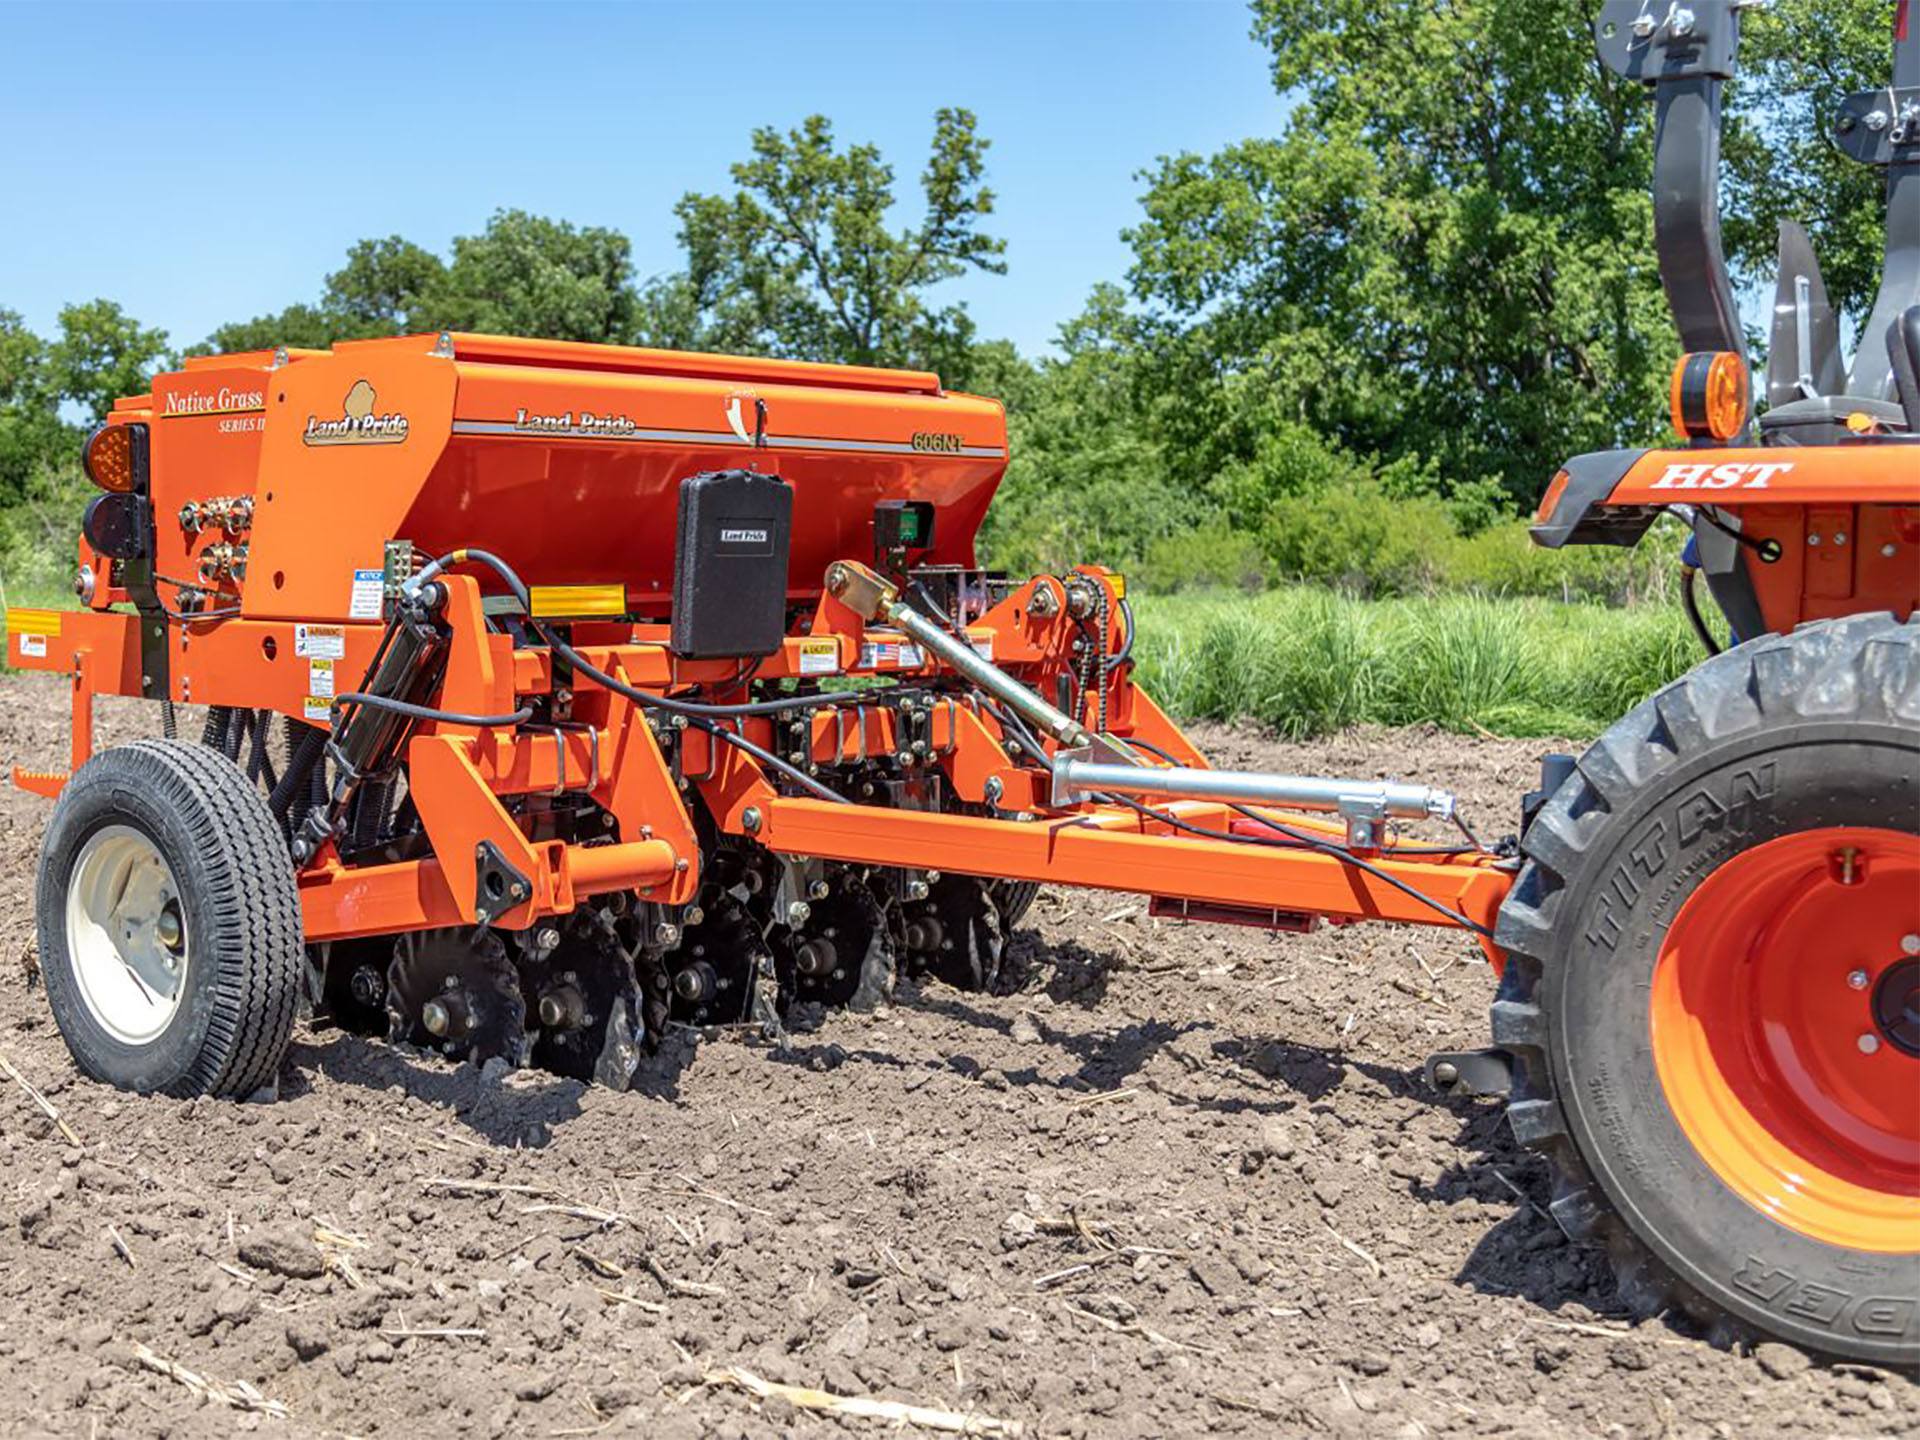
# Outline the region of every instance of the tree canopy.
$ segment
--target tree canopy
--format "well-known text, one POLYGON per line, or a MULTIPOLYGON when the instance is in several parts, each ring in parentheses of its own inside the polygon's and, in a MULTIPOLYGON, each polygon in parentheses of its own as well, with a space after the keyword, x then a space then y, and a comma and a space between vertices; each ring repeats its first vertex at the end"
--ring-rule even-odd
MULTIPOLYGON (((1129 565, 1178 550, 1186 574, 1202 536, 1219 541, 1222 573, 1295 563, 1298 527, 1318 514, 1348 514, 1358 546, 1419 514, 1468 538, 1530 503, 1566 454, 1663 434, 1666 378, 1677 345, 1658 283, 1650 229, 1651 106, 1641 86, 1615 79, 1595 58, 1590 28, 1595 0, 1251 0, 1250 39, 1264 50, 1286 116, 1276 130, 1202 154, 1165 154, 1145 169, 1127 273, 1099 283, 1044 357, 980 335, 950 282, 1006 271, 981 124, 966 108, 938 108, 916 184, 900 185, 893 160, 870 143, 843 140, 824 115, 752 131, 726 186, 678 199, 679 263, 643 279, 624 233, 506 208, 438 253, 400 235, 358 241, 310 299, 220 327, 191 350, 233 351, 451 328, 935 369, 949 385, 1002 396, 1011 411, 1013 462, 987 531, 994 558, 1017 566, 1090 555, 1129 565)), ((1769 288, 1778 221, 1797 217, 1813 231, 1836 302, 1857 318, 1872 299, 1883 241, 1880 175, 1841 159, 1824 132, 1840 95, 1886 82, 1893 0, 1781 0, 1748 13, 1726 140, 1725 235, 1738 282, 1756 298, 1769 288)), ((71 461, 83 426, 167 359, 167 339, 104 299, 68 307, 44 339, 0 308, 0 506, 20 499, 38 472, 71 461)))

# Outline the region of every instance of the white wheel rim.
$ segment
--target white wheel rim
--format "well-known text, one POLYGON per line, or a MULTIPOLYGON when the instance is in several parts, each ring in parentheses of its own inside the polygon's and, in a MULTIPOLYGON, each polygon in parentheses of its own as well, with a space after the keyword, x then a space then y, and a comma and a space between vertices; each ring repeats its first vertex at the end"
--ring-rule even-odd
POLYGON ((185 995, 189 950, 185 913, 171 869, 147 835, 127 825, 110 825, 89 836, 74 865, 66 895, 66 932, 69 963, 82 998, 93 1019, 110 1035, 127 1045, 150 1043, 170 1025, 185 995))

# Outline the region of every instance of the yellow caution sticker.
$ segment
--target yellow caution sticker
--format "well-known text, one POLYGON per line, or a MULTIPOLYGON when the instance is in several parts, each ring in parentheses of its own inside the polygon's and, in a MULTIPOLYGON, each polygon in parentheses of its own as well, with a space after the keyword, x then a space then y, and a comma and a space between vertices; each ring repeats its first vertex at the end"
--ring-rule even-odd
POLYGON ((569 618, 620 617, 626 613, 627 603, 624 583, 582 585, 536 585, 529 587, 529 613, 535 618, 569 618))
POLYGON ((837 674, 840 670, 838 641, 830 638, 804 640, 800 645, 799 672, 802 676, 811 676, 837 674))
POLYGON ((29 635, 52 636, 61 633, 61 611, 39 608, 9 607, 6 612, 6 625, 9 633, 15 635, 29 635))

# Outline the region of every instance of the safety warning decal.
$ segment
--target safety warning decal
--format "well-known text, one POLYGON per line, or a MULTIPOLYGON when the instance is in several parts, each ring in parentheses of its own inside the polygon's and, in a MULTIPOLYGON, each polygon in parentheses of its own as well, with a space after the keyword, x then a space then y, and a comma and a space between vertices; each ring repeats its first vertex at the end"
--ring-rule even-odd
POLYGON ((837 674, 840 670, 838 641, 831 639, 814 639, 803 641, 800 646, 799 673, 804 676, 837 674))
POLYGON ((345 656, 345 630, 341 625, 296 624, 295 629, 295 652, 297 657, 317 659, 339 659, 345 656))
POLYGON ((312 697, 331 697, 336 694, 335 677, 335 660, 328 658, 314 658, 309 660, 309 692, 312 697))

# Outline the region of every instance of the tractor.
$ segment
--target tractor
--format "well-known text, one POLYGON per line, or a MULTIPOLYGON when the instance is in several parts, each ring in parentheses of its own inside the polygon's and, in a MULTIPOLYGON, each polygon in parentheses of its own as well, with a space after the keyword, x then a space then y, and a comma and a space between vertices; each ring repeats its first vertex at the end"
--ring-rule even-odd
POLYGON ((1552 1162, 1554 1217, 1570 1236, 1610 1243, 1629 1300, 1688 1312, 1724 1340, 1769 1334, 1835 1357, 1888 1366, 1920 1365, 1920 663, 1911 616, 1920 584, 1920 45, 1900 22, 1894 86, 1843 106, 1838 143, 1889 173, 1888 270, 1849 369, 1804 235, 1786 231, 1764 411, 1756 423, 1736 298, 1717 244, 1718 128, 1743 6, 1619 2, 1597 24, 1602 57, 1655 94, 1657 247, 1685 350, 1671 392, 1679 447, 1578 456, 1551 480, 1532 530, 1540 544, 1637 544, 1662 512, 1688 524, 1687 595, 1700 574, 1732 633, 1701 665, 1620 720, 1580 758, 1548 757, 1512 843, 1484 844, 1452 795, 1431 785, 1216 769, 1134 679, 1134 613, 1123 576, 1097 564, 1019 578, 980 565, 974 538, 1008 461, 1004 410, 920 372, 449 332, 195 358, 117 404, 84 451, 91 480, 72 611, 10 610, 10 662, 67 676, 74 709, 69 767, 13 780, 54 799, 37 879, 39 961, 53 1015, 81 1071, 134 1092, 245 1097, 274 1083, 298 1012, 476 1064, 529 1065, 624 1088, 673 1026, 780 1028, 795 1003, 873 1009, 905 973, 985 989, 1039 884, 1138 892, 1158 915, 1297 932, 1324 921, 1397 921, 1466 931, 1498 976, 1489 1048, 1430 1057, 1425 1073, 1444 1094, 1505 1094, 1514 1135, 1552 1162), (162 734, 95 752, 92 704, 103 693, 152 701, 162 734), (178 734, 184 705, 206 712, 197 740, 178 734))

